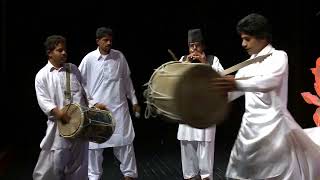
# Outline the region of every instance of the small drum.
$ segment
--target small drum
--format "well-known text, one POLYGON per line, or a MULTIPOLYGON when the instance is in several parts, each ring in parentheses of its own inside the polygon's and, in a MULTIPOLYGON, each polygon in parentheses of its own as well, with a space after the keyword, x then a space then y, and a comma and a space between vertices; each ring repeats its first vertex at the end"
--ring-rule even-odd
POLYGON ((68 113, 71 118, 69 123, 65 124, 58 120, 58 126, 59 132, 62 137, 69 138, 85 138, 92 142, 98 143, 102 143, 106 141, 110 138, 114 131, 115 127, 115 121, 109 111, 92 108, 83 107, 78 104, 71 103, 67 105, 62 108, 63 111, 68 113))
POLYGON ((144 93, 146 99, 147 107, 145 114, 146 119, 147 117, 160 115, 175 122, 187 124, 196 128, 206 128, 212 126, 212 125, 221 123, 224 119, 228 109, 227 96, 223 95, 216 90, 209 89, 209 82, 212 78, 221 76, 217 72, 213 70, 211 66, 207 64, 197 63, 187 63, 176 61, 171 61, 164 64, 155 70, 147 84, 148 86, 144 93))

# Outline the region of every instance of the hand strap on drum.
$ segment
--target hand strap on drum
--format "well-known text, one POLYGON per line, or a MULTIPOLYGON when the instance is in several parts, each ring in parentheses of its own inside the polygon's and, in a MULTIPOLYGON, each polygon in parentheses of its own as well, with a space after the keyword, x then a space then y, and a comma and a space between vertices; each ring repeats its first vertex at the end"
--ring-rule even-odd
POLYGON ((65 97, 68 101, 69 100, 70 103, 72 103, 71 90, 70 81, 71 65, 72 64, 68 63, 66 65, 66 86, 65 97))

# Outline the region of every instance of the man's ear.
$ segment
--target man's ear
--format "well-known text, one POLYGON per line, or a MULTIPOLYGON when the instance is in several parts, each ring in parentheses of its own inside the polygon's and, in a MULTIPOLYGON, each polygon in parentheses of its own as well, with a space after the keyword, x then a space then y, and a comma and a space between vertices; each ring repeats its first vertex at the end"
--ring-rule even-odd
POLYGON ((49 58, 49 55, 51 51, 49 50, 47 50, 46 53, 49 58))

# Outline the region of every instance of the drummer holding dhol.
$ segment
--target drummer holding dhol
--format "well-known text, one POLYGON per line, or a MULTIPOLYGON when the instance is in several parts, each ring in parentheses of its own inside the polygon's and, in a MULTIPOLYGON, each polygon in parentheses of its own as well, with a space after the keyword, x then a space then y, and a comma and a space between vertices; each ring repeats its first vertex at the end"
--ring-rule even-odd
POLYGON ((48 57, 48 62, 37 74, 35 78, 35 87, 38 103, 43 112, 48 116, 46 134, 40 145, 41 150, 33 175, 33 180, 52 179, 71 179, 88 180, 87 170, 88 172, 88 141, 83 139, 67 139, 60 136, 57 126, 57 121, 62 121, 67 124, 71 118, 61 110, 62 107, 73 102, 85 106, 87 100, 91 104, 95 104, 90 98, 86 100, 81 86, 81 75, 76 65, 69 63, 65 63, 67 59, 66 46, 66 42, 65 38, 59 35, 53 35, 48 37, 44 43, 48 57), (69 98, 66 98, 67 94, 66 78, 67 68, 70 76, 69 82, 71 87, 71 92, 69 98))

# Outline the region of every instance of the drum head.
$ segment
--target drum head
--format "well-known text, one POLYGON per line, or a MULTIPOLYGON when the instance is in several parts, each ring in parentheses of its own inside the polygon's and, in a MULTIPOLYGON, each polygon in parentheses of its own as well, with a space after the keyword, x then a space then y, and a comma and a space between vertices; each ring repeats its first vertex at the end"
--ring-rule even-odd
POLYGON ((69 123, 65 124, 58 120, 58 126, 60 135, 64 137, 75 137, 80 131, 81 125, 83 124, 84 118, 84 114, 81 109, 80 105, 76 104, 71 104, 64 106, 62 109, 62 111, 67 112, 67 113, 71 118, 69 123))
POLYGON ((89 141, 92 142, 98 143, 100 144, 105 142, 110 139, 110 138, 114 132, 116 123, 110 111, 102 110, 91 108, 87 111, 86 115, 87 117, 91 121, 86 128, 85 133, 86 137, 88 137, 89 141))
POLYGON ((187 70, 177 82, 174 93, 175 101, 178 114, 186 124, 196 128, 207 128, 215 124, 220 124, 225 118, 228 108, 227 96, 222 93, 215 90, 209 89, 209 82, 212 78, 221 76, 215 71, 214 71, 210 65, 197 63, 188 65, 193 66, 187 70))
POLYGON ((180 122, 181 118, 177 112, 177 106, 174 100, 175 89, 177 82, 188 68, 188 64, 182 63, 178 61, 170 61, 160 66, 155 72, 151 79, 152 82, 150 86, 151 90, 151 94, 150 94, 152 101, 156 108, 156 112, 160 115, 162 119, 174 122, 180 122))

